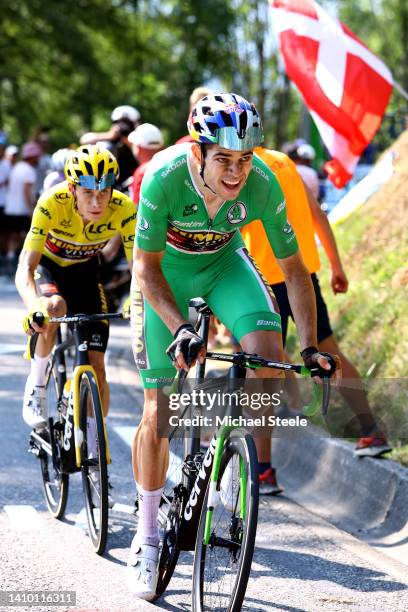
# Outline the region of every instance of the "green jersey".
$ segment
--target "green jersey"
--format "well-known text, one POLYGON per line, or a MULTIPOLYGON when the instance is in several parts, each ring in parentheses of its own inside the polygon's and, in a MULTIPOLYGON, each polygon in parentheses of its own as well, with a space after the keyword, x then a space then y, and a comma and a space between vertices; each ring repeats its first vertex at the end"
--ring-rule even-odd
POLYGON ((163 263, 168 262, 184 264, 190 262, 195 266, 207 265, 218 257, 221 251, 243 245, 239 230, 243 226, 255 220, 262 221, 270 243, 276 257, 282 259, 294 254, 298 248, 295 235, 286 217, 286 206, 283 194, 275 175, 260 158, 254 155, 253 166, 246 182, 237 199, 226 201, 221 205, 214 218, 210 218, 203 197, 195 184, 190 167, 189 154, 190 144, 179 144, 171 147, 157 154, 150 164, 142 182, 136 236, 136 246, 146 251, 155 252, 167 251, 163 263))

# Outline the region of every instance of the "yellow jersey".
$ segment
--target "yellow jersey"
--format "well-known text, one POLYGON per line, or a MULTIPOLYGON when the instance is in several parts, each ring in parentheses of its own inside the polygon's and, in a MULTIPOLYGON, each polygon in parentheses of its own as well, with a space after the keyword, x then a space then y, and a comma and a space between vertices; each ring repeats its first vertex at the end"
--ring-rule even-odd
POLYGON ((34 211, 31 226, 24 243, 24 249, 41 253, 63 267, 86 261, 100 252, 112 237, 120 232, 126 256, 128 261, 132 260, 137 210, 133 201, 126 195, 116 190, 112 190, 112 195, 103 217, 99 220, 85 223, 77 211, 74 198, 69 190, 67 181, 56 185, 42 194, 38 201, 34 211))
MULTIPOLYGON (((304 262, 310 273, 318 272, 320 265, 320 261, 314 235, 313 221, 303 182, 294 163, 286 154, 258 147, 254 151, 268 166, 275 174, 285 196, 287 211, 287 218, 295 232, 299 248, 304 262)), ((241 229, 242 235, 249 252, 255 260, 263 275, 271 285, 284 282, 284 277, 271 248, 261 221, 254 221, 241 229)))

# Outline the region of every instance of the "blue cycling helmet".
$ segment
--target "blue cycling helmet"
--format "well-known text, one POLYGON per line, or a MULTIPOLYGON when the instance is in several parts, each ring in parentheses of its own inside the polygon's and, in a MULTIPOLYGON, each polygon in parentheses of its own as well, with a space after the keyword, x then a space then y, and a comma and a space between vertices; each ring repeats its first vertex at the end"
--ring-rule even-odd
POLYGON ((225 149, 236 151, 244 151, 260 145, 264 139, 263 129, 260 117, 254 105, 239 95, 232 93, 219 93, 208 95, 198 101, 190 114, 187 125, 190 136, 197 142, 203 144, 216 144, 225 149))

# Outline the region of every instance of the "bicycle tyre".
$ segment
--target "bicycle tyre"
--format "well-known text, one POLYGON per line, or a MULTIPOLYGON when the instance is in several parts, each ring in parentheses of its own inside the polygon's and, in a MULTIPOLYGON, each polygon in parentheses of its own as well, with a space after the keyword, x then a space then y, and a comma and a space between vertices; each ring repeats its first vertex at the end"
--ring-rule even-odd
POLYGON ((90 539, 96 553, 102 555, 106 546, 108 526, 108 478, 103 416, 99 392, 96 379, 91 371, 86 371, 81 375, 79 392, 80 410, 80 427, 83 434, 83 442, 81 446, 81 467, 83 490, 90 539), (97 457, 91 457, 88 451, 88 440, 87 417, 90 412, 95 420, 96 446, 97 457))
MULTIPOLYGON (((235 515, 237 508, 237 501, 234 510, 225 513, 232 512, 229 530, 229 539, 240 545, 239 550, 238 561, 234 558, 237 568, 235 581, 230 590, 231 594, 225 595, 225 584, 219 585, 222 579, 221 556, 217 551, 226 551, 225 546, 219 546, 215 543, 207 546, 203 543, 209 490, 208 486, 202 509, 197 537, 194 561, 192 596, 192 612, 202 612, 203 610, 220 609, 230 612, 239 612, 242 606, 250 573, 254 550, 257 526, 259 491, 257 456, 255 445, 251 436, 247 433, 243 438, 231 437, 226 440, 223 451, 217 488, 219 490, 222 477, 227 465, 234 455, 243 460, 247 476, 247 484, 246 507, 247 517, 244 522, 235 515), (216 585, 211 593, 211 584, 206 582, 206 576, 214 577, 216 585), (213 560, 215 565, 212 575, 210 565, 213 560), (236 525, 234 535, 232 531, 234 520, 236 525)), ((215 542, 215 530, 219 529, 215 512, 215 507, 212 524, 212 541, 215 542)), ((232 565, 231 560, 233 553, 228 551, 230 566, 225 568, 226 581, 230 578, 232 565)))
POLYGON ((65 513, 69 489, 69 475, 62 472, 61 465, 61 448, 63 432, 63 423, 61 415, 58 409, 58 402, 62 395, 63 387, 65 380, 65 368, 63 373, 59 366, 62 360, 56 359, 54 363, 50 360, 49 365, 47 388, 47 400, 50 412, 55 407, 53 413, 56 417, 52 430, 51 430, 49 421, 41 436, 50 445, 55 458, 55 464, 50 454, 42 448, 39 453, 43 490, 47 506, 50 513, 55 519, 61 519, 65 513))

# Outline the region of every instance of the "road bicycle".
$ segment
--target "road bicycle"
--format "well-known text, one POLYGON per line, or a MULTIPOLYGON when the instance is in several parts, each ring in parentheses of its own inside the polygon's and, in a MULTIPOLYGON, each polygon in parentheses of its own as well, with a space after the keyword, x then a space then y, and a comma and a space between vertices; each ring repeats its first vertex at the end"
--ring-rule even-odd
MULTIPOLYGON (((110 462, 110 455, 103 415, 100 393, 96 374, 94 369, 90 364, 88 352, 88 327, 91 322, 123 318, 122 313, 106 314, 81 314, 70 316, 47 318, 47 322, 68 324, 66 338, 62 339, 61 326, 57 331, 57 339, 47 366, 45 387, 47 396, 48 419, 44 429, 31 431, 29 451, 38 457, 41 465, 42 483, 47 506, 52 516, 60 520, 64 515, 68 498, 69 482, 69 475, 81 471, 83 490, 89 534, 96 553, 103 554, 106 545, 108 525, 108 496, 109 490, 107 466, 110 462), (72 368, 68 368, 69 353, 74 346, 75 352, 72 368)), ((29 341, 29 356, 34 356, 38 334, 34 334, 29 341)), ((40 313, 36 313, 34 320, 41 326, 46 318, 40 313)))
MULTIPOLYGON (((175 426, 170 433, 170 464, 159 511, 159 524, 162 534, 162 541, 158 572, 157 597, 164 593, 173 574, 181 551, 195 551, 193 572, 192 609, 196 612, 213 609, 234 612, 241 610, 250 573, 256 536, 259 494, 258 462, 254 441, 251 435, 239 426, 237 403, 233 401, 226 409, 229 423, 217 429, 205 453, 201 448, 200 425, 191 427, 175 426)), ((230 354, 207 352, 206 359, 229 362, 231 366, 227 376, 227 393, 232 396, 239 394, 248 369, 264 367, 294 372, 308 377, 316 373, 303 366, 264 359, 260 356, 243 353, 230 354)), ((189 304, 198 314, 195 329, 207 347, 211 310, 201 298, 190 300, 189 304)), ((308 409, 310 414, 320 403, 322 412, 326 414, 330 396, 330 386, 328 375, 321 385, 314 385, 316 391, 313 403, 308 409)), ((194 383, 196 390, 204 385, 205 363, 197 365, 194 383)), ((185 415, 199 413, 189 405, 181 414, 179 422, 185 422, 185 415)), ((182 372, 178 380, 177 394, 182 392, 186 373, 182 372)), ((335 366, 333 361, 330 374, 334 373, 335 366)), ((174 385, 168 393, 177 389, 174 385)))

